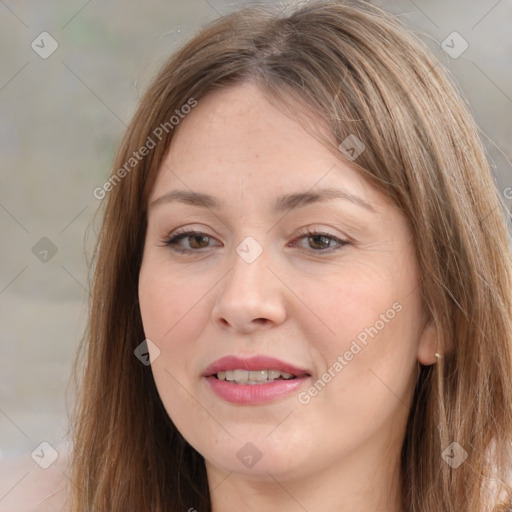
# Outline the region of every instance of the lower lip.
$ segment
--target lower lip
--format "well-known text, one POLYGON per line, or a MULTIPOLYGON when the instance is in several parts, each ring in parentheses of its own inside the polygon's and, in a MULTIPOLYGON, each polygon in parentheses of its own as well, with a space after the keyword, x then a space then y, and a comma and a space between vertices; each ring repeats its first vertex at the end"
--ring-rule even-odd
POLYGON ((294 379, 286 380, 276 380, 270 383, 246 385, 232 383, 224 380, 220 380, 212 376, 206 378, 214 393, 222 399, 232 403, 256 405, 271 402, 288 395, 294 392, 306 382, 309 377, 298 377, 294 379))

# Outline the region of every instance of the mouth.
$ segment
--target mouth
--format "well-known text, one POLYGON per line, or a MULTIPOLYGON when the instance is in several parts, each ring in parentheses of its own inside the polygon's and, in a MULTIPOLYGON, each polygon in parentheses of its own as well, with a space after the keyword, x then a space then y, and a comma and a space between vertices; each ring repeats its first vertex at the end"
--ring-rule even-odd
POLYGON ((229 356, 215 362, 207 368, 203 374, 215 394, 226 401, 239 404, 249 404, 254 405, 272 401, 290 394, 305 384, 311 376, 311 372, 280 360, 267 356, 258 356, 245 359, 229 356))

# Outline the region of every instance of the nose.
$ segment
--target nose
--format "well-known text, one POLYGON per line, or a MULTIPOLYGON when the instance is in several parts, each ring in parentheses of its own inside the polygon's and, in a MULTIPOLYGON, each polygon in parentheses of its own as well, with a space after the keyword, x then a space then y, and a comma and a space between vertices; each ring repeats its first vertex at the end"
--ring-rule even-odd
POLYGON ((283 323, 286 317, 285 296, 284 285, 269 268, 269 262, 265 251, 254 261, 248 262, 235 251, 232 259, 233 263, 231 269, 217 287, 218 293, 212 312, 213 321, 220 328, 237 332, 250 333, 262 328, 268 328, 283 323))

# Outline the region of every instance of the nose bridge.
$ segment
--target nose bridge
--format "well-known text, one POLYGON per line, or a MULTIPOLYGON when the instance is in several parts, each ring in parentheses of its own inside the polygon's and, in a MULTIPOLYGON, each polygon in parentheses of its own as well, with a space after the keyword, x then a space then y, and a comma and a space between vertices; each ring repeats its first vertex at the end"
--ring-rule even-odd
POLYGON ((235 249, 235 253, 232 258, 232 269, 230 273, 229 283, 231 288, 238 294, 240 299, 245 291, 251 291, 250 296, 254 297, 258 294, 263 292, 269 271, 267 267, 268 261, 268 251, 265 251, 262 245, 253 236, 246 236, 235 249), (245 287, 249 288, 246 290, 242 289, 245 287))
POLYGON ((285 313, 282 294, 278 290, 279 284, 267 266, 272 266, 268 259, 269 253, 252 237, 246 237, 235 249, 230 262, 231 269, 225 277, 219 291, 213 312, 214 320, 223 324, 249 331, 252 325, 260 324, 263 320, 278 323, 284 319, 285 313))

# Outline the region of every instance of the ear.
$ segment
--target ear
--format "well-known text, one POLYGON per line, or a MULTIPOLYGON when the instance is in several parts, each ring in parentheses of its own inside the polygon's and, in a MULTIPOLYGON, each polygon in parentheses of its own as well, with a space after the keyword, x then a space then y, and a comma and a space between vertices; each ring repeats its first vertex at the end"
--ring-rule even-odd
POLYGON ((437 350, 437 332, 433 322, 429 321, 423 328, 418 345, 418 361, 424 365, 431 365, 437 362, 436 354, 437 350))

